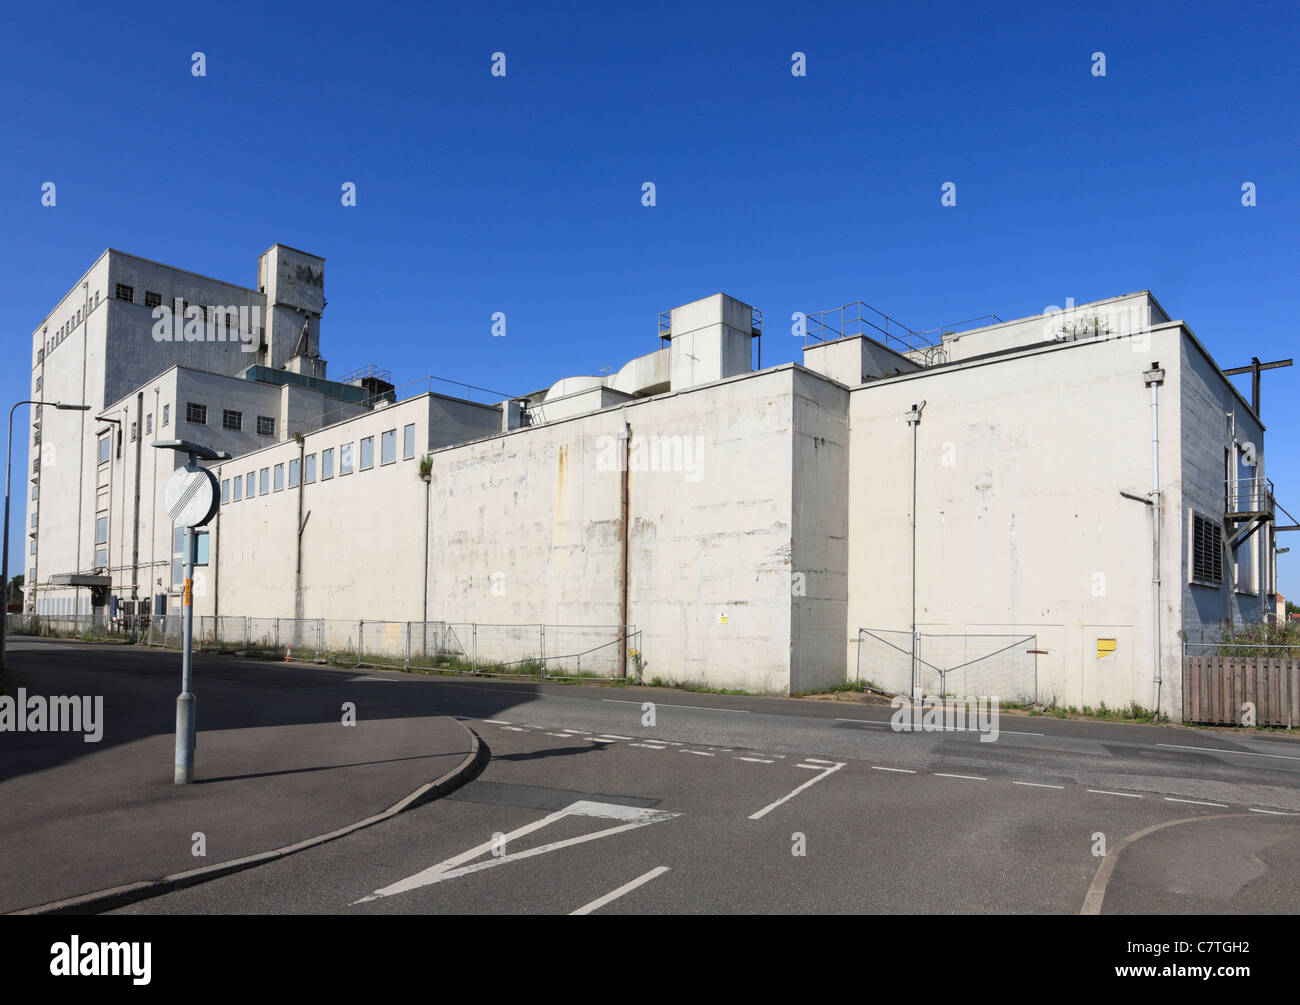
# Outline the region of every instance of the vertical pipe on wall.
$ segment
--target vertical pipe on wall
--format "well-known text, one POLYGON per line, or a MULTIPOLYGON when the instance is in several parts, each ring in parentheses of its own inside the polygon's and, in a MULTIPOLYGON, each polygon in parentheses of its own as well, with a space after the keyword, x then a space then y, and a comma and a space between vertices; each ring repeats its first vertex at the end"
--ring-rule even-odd
POLYGON ((299 453, 297 513, 296 534, 295 610, 295 622, 301 621, 304 616, 302 593, 302 543, 304 527, 303 520, 304 496, 305 481, 304 479, 305 437, 298 436, 299 453))
POLYGON ((627 628, 629 617, 628 601, 629 573, 629 469, 631 430, 630 424, 624 419, 624 427, 620 432, 620 437, 623 441, 621 454, 620 525, 620 627, 619 672, 620 678, 626 678, 628 661, 627 628))
POLYGON ((138 616, 139 540, 140 518, 139 514, 141 486, 141 472, 142 450, 145 433, 142 411, 144 395, 142 391, 137 394, 137 432, 134 481, 133 527, 132 540, 133 546, 132 559, 131 597, 135 605, 135 611, 138 616))
POLYGON ((917 657, 916 586, 916 522, 918 437, 921 414, 927 402, 923 401, 914 405, 907 415, 907 421, 912 430, 912 499, 910 513, 911 553, 911 626, 910 661, 911 665, 910 692, 913 699, 920 698, 917 657))
POLYGON ((1162 687, 1161 628, 1161 580, 1160 557, 1161 501, 1159 466, 1158 397, 1158 390, 1164 378, 1164 370, 1160 369, 1158 361, 1153 361, 1149 370, 1143 374, 1145 384, 1151 391, 1152 476, 1153 482, 1151 496, 1153 539, 1152 549, 1153 555, 1152 589, 1153 593, 1153 669, 1155 689, 1155 712, 1159 715, 1161 708, 1162 687))

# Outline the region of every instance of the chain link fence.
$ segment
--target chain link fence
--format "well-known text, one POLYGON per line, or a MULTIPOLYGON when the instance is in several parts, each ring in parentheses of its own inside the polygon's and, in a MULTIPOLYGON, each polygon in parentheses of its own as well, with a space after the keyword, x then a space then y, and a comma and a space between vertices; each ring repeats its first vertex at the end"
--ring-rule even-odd
MULTIPOLYGON (((193 621, 193 645, 197 649, 342 665, 431 670, 493 676, 608 679, 620 677, 624 648, 628 675, 634 678, 641 663, 641 634, 635 626, 525 625, 464 622, 269 618, 245 616, 196 616, 193 621)), ((38 635, 124 641, 167 648, 181 648, 184 616, 177 614, 149 617, 133 616, 98 622, 90 615, 34 616, 7 614, 7 629, 10 635, 38 635)))
POLYGON ((907 695, 911 691, 913 652, 915 657, 918 684, 923 696, 946 697, 997 697, 1005 701, 1036 703, 1039 699, 1037 664, 1037 635, 1014 634, 958 634, 916 633, 915 644, 909 630, 859 629, 856 681, 869 682, 890 693, 907 695))

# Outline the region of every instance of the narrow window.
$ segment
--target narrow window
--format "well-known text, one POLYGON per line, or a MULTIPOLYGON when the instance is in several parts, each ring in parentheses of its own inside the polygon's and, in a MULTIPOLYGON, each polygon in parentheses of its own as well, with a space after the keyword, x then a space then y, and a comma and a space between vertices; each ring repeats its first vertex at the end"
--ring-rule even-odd
POLYGON ((403 459, 413 459, 415 451, 415 424, 404 425, 403 434, 403 459))

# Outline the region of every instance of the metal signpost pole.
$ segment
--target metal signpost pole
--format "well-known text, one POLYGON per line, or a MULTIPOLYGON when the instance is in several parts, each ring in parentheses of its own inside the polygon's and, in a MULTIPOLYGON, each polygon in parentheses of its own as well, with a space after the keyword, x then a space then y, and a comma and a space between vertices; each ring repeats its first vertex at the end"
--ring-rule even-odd
POLYGON ((193 615, 192 590, 194 547, 195 537, 193 527, 187 526, 184 531, 182 675, 182 691, 177 699, 174 782, 180 784, 190 783, 193 778, 195 744, 196 738, 196 700, 191 690, 192 678, 192 623, 193 615))
POLYGON ((195 528, 207 525, 220 507, 219 485, 210 471, 197 465, 199 460, 230 460, 232 455, 224 451, 217 451, 183 440, 156 441, 153 447, 176 450, 187 455, 187 465, 174 471, 165 488, 164 498, 168 513, 174 524, 184 528, 182 619, 182 690, 177 699, 174 759, 174 783, 187 784, 193 782, 196 740, 196 698, 192 691, 193 583, 197 536, 195 528))

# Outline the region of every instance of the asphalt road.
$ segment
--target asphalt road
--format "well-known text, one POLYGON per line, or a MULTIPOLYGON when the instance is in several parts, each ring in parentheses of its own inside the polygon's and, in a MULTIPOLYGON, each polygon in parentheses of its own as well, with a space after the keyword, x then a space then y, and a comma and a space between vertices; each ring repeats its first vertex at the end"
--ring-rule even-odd
MULTIPOLYGON (((1000 739, 982 743, 973 733, 897 733, 888 727, 889 710, 852 703, 728 697, 653 689, 616 689, 337 671, 387 714, 460 715, 489 745, 492 760, 480 777, 449 796, 364 832, 256 869, 125 908, 122 913, 604 913, 1080 913, 1292 913, 1300 888, 1300 814, 1300 744, 1290 740, 1176 728, 1002 716, 1000 739), (641 724, 645 701, 654 702, 654 725, 641 724)), ((250 688, 300 669, 256 664, 250 688)))
MULTIPOLYGON (((296 678, 361 696, 373 716, 457 715, 486 741, 493 757, 481 776, 450 795, 365 831, 263 866, 123 908, 121 913, 297 912, 308 913, 998 912, 1290 913, 1300 893, 1300 743, 1246 734, 1003 715, 999 740, 984 744, 972 733, 898 733, 888 728, 889 710, 850 702, 756 699, 642 688, 581 687, 339 670, 200 657, 202 671, 247 688, 249 702, 285 719, 293 715, 296 678), (642 725, 646 701, 654 703, 654 725, 642 725)), ((173 676, 173 661, 158 660, 158 673, 173 676)), ((148 666, 159 654, 131 653, 148 666)))

